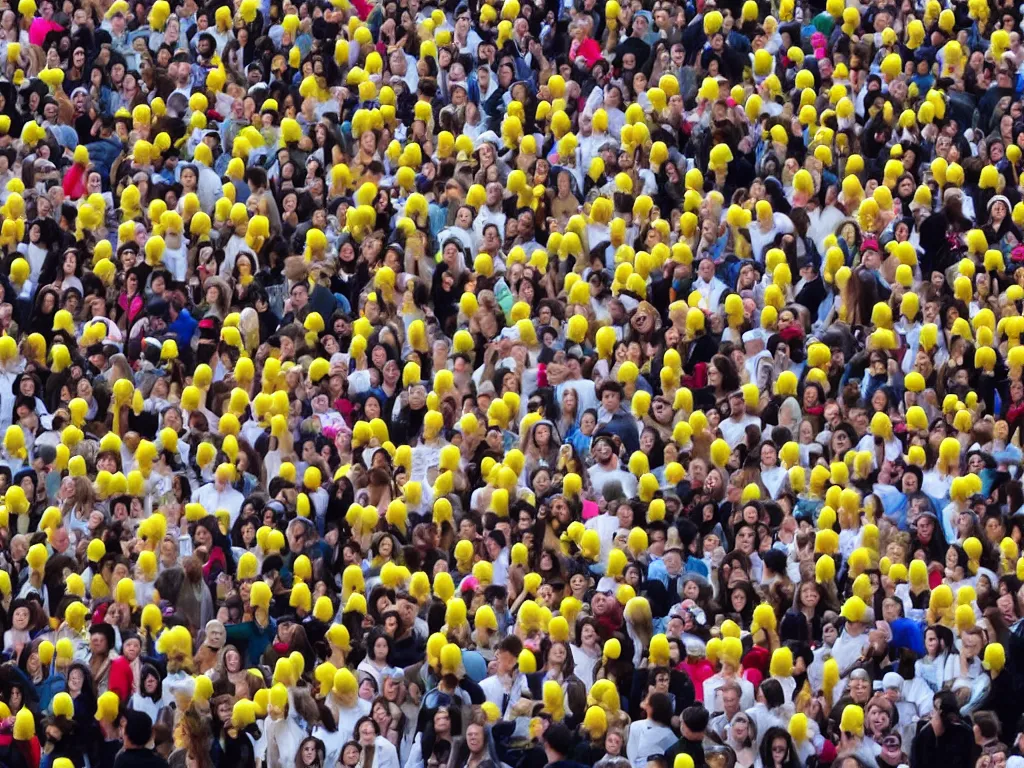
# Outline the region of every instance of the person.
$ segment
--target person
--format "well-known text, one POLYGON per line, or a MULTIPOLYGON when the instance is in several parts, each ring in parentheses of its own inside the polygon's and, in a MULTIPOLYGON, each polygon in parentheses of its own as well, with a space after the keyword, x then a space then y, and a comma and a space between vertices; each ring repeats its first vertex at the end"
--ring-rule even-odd
POLYGON ((553 723, 545 729, 542 739, 547 768, 577 768, 580 764, 567 759, 572 747, 572 734, 564 724, 558 723, 553 723))
POLYGON ((134 686, 133 674, 129 662, 115 651, 115 635, 113 627, 109 623, 93 624, 89 631, 90 670, 99 695, 109 690, 115 692, 122 701, 127 700, 134 686))
POLYGON ((168 765, 167 761, 150 746, 153 736, 153 723, 148 714, 133 710, 129 710, 122 716, 121 729, 123 736, 123 748, 114 761, 115 768, 164 768, 168 765))
POLYGON ((704 765, 704 753, 703 742, 709 719, 708 711, 702 704, 695 704, 685 709, 681 716, 680 737, 665 753, 665 758, 670 764, 674 764, 677 755, 688 755, 693 761, 694 765, 704 765))
POLYGON ((945 759, 963 761, 964 765, 971 760, 975 752, 974 736, 969 726, 961 720, 956 698, 952 691, 940 691, 933 699, 933 710, 927 722, 917 733, 911 747, 911 768, 927 765, 929 760, 945 759))
POLYGON ((668 748, 675 744, 677 739, 672 728, 672 706, 668 694, 658 692, 649 695, 642 706, 648 717, 630 724, 627 745, 627 755, 634 766, 646 765, 650 756, 664 754, 668 748))
POLYGON ((800 763, 790 736, 786 731, 778 727, 771 727, 763 736, 759 753, 759 764, 767 768, 798 768, 800 763))

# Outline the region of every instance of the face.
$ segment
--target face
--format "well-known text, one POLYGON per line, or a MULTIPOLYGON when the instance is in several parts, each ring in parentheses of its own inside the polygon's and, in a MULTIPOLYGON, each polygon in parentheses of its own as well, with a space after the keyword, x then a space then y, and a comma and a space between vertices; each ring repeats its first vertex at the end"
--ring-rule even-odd
POLYGON ((100 656, 105 655, 108 651, 106 639, 102 634, 96 633, 90 635, 90 649, 92 653, 100 656))
POLYGON ((467 728, 466 735, 466 743, 471 753, 478 753, 483 750, 485 742, 484 735, 484 731, 482 726, 474 723, 467 728))
POLYGON ((785 760, 788 749, 786 740, 782 738, 776 738, 772 743, 771 751, 772 759, 778 763, 780 763, 785 760))
POLYGON ((607 753, 614 756, 621 754, 622 746, 622 739, 618 732, 613 731, 609 731, 605 740, 605 748, 607 753))
POLYGON ((373 744, 376 738, 376 731, 372 723, 367 722, 363 722, 359 727, 358 731, 360 744, 364 746, 369 746, 373 744))

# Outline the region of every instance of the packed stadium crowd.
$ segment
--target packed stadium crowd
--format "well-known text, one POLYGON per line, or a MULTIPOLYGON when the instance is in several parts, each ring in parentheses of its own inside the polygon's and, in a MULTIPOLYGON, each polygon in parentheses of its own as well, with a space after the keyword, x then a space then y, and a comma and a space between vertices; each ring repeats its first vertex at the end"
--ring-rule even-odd
POLYGON ((0 768, 1024 768, 1024 185, 1024 7, 1004 0, 215 0, 0 0, 0 768))

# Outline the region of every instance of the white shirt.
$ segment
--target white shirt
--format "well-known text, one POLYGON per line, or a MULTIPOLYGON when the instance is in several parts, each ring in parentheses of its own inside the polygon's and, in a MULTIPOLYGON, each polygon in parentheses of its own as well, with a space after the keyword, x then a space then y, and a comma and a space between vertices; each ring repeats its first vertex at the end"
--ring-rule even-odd
POLYGON ((600 653, 596 656, 591 656, 580 646, 574 645, 570 645, 574 664, 574 673, 585 685, 588 689, 594 682, 593 678, 594 670, 600 657, 600 653))
POLYGON ((200 503, 209 514, 214 514, 217 510, 224 509, 230 513, 230 523, 229 528, 233 526, 239 515, 245 497, 229 485, 222 491, 218 491, 215 483, 208 483, 193 492, 191 499, 192 503, 200 503))
POLYGON ((664 754, 678 739, 672 729, 661 724, 648 719, 632 722, 629 728, 627 747, 627 755, 634 768, 645 768, 649 755, 664 754))
MULTIPOLYGON (((718 693, 719 689, 724 685, 726 681, 721 674, 716 674, 703 682, 703 702, 709 712, 721 712, 725 710, 718 693)), ((741 686, 740 708, 745 710, 754 706, 755 696, 753 685, 744 678, 737 677, 733 679, 741 686)))
POLYGON ((498 557, 493 563, 493 567, 492 584, 499 586, 506 586, 508 582, 508 571, 510 560, 510 549, 506 546, 500 553, 498 557))
POLYGON ((496 675, 489 676, 480 682, 480 686, 487 700, 495 705, 501 713, 503 719, 511 719, 504 717, 510 708, 522 697, 522 692, 527 686, 526 675, 519 673, 511 682, 506 700, 505 682, 500 676, 496 675))
POLYGON ((636 494, 638 482, 635 476, 631 473, 623 470, 619 467, 612 470, 607 470, 596 464, 588 470, 591 486, 600 494, 605 484, 612 481, 618 481, 621 485, 626 498, 632 498, 636 494))
POLYGON ((716 277, 712 277, 711 281, 705 281, 699 277, 693 282, 693 289, 699 292, 702 298, 703 308, 710 310, 715 310, 718 306, 724 293, 727 289, 726 285, 716 277))
POLYGON ((760 425, 760 418, 746 414, 737 421, 731 417, 720 422, 719 428, 724 438, 728 444, 731 450, 744 441, 746 435, 745 431, 747 426, 754 425, 760 425))

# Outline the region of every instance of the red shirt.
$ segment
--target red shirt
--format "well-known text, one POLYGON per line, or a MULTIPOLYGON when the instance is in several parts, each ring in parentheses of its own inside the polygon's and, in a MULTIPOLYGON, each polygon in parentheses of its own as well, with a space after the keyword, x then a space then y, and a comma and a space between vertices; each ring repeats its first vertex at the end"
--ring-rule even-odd
POLYGON ((108 690, 115 692, 122 702, 126 704, 132 694, 133 684, 133 675, 130 663, 123 657, 120 656, 112 661, 108 677, 108 690))

